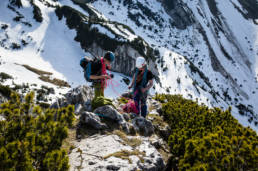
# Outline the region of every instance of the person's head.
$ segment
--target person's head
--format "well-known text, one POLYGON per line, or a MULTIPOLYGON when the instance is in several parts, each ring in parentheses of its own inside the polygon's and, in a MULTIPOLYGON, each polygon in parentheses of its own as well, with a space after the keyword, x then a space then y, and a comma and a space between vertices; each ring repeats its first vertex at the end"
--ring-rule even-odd
POLYGON ((110 66, 111 62, 113 62, 115 60, 115 56, 112 52, 108 51, 109 52, 106 52, 104 56, 105 62, 106 65, 110 66))
POLYGON ((137 57, 136 62, 136 66, 139 70, 143 70, 144 69, 146 65, 146 61, 144 57, 137 57))

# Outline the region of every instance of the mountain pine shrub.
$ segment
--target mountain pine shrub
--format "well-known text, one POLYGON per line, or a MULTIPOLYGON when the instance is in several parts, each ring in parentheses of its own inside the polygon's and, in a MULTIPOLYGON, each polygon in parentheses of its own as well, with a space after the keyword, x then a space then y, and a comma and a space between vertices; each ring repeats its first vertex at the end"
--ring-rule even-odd
POLYGON ((246 128, 240 125, 236 119, 235 120, 231 114, 231 108, 225 111, 218 108, 210 109, 203 105, 199 105, 193 101, 184 99, 182 96, 176 95, 157 95, 156 99, 162 102, 162 114, 172 129, 168 141, 173 158, 171 163, 172 167, 181 170, 256 170, 258 167, 258 137, 256 133, 249 128, 246 128))
POLYGON ((0 121, 0 170, 69 170, 68 159, 66 151, 61 148, 63 140, 67 137, 68 127, 72 126, 72 123, 74 119, 74 106, 69 106, 59 109, 43 109, 40 107, 35 105, 33 101, 34 97, 34 93, 32 92, 26 95, 23 101, 21 101, 19 95, 13 92, 9 101, 0 105, 0 115, 4 116, 5 120, 0 121))

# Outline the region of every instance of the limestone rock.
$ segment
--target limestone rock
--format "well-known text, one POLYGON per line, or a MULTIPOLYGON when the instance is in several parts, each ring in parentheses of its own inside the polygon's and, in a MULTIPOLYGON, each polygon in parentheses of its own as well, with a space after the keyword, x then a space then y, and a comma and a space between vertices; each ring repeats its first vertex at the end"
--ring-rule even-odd
POLYGON ((107 127, 108 126, 102 123, 101 122, 99 116, 98 116, 95 114, 90 112, 86 112, 86 111, 82 113, 81 112, 80 121, 81 123, 85 123, 85 124, 89 125, 98 130, 102 129, 106 129, 107 127))
POLYGON ((138 146, 134 148, 130 146, 124 144, 122 139, 121 139, 116 135, 95 135, 74 143, 75 147, 69 155, 70 169, 72 170, 76 170, 79 168, 83 171, 95 171, 118 170, 124 170, 128 171, 139 170, 148 170, 161 171, 165 167, 163 159, 160 154, 153 145, 151 145, 147 138, 139 137, 141 139, 142 143, 138 146), (137 151, 139 153, 132 153, 137 151))
POLYGON ((153 134, 154 132, 154 128, 151 121, 149 121, 142 117, 137 117, 133 119, 132 122, 136 130, 137 131, 141 133, 145 136, 149 136, 153 134))
POLYGON ((68 103, 71 104, 83 104, 87 103, 87 102, 92 100, 94 97, 94 93, 92 88, 87 86, 80 86, 78 87, 77 87, 69 91, 65 96, 67 100, 68 103))
POLYGON ((79 86, 75 88, 70 90, 65 96, 64 98, 60 98, 55 102, 51 105, 51 108, 59 108, 64 107, 70 104, 75 105, 75 113, 78 114, 84 111, 91 111, 91 102, 94 97, 94 93, 92 88, 87 86, 86 86, 82 85, 84 86, 79 86))
POLYGON ((107 106, 103 106, 98 108, 94 110, 94 113, 101 115, 103 115, 104 120, 106 118, 113 120, 113 121, 118 123, 122 128, 124 131, 128 133, 129 131, 128 125, 125 120, 123 116, 115 109, 110 105, 105 105, 107 106))

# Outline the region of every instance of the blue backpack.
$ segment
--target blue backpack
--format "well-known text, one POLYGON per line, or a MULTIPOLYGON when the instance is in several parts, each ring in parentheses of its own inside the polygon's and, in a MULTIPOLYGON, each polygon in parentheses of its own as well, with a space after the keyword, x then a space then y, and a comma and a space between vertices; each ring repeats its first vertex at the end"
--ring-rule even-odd
POLYGON ((91 71, 91 64, 93 61, 93 59, 86 56, 84 57, 80 60, 80 66, 83 68, 84 72, 84 76, 86 80, 86 81, 91 82, 94 80, 90 79, 91 71))

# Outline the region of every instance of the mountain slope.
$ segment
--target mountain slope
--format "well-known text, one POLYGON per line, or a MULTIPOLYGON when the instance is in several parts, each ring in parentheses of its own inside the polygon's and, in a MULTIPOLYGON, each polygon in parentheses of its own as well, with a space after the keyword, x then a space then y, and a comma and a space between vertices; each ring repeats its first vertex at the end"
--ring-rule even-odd
MULTIPOLYGON (((111 0, 72 0, 34 0, 34 4, 24 0, 9 1, 5 0, 0 4, 0 8, 3 12, 0 17, 1 31, 0 30, 1 44, 0 51, 1 67, 0 71, 12 75, 16 84, 26 83, 44 85, 56 88, 56 94, 66 92, 68 88, 59 88, 43 81, 38 79, 38 75, 19 65, 26 64, 34 68, 54 73, 48 78, 52 79, 56 78, 66 81, 73 87, 79 84, 85 84, 78 63, 81 56, 94 54, 100 57, 107 49, 116 52, 117 59, 112 70, 131 76, 130 70, 134 67, 134 61, 137 56, 141 55, 148 58, 149 66, 156 76, 155 92, 162 93, 181 94, 185 97, 210 106, 217 106, 225 109, 232 105, 232 114, 245 126, 250 126, 257 131, 257 125, 258 101, 256 100, 258 87, 257 81, 258 67, 257 61, 258 55, 257 28, 257 1, 243 1, 233 0, 225 2, 212 0, 195 0, 191 1, 183 0, 170 1, 166 0, 111 0), (15 1, 18 6, 10 3, 15 1)), ((126 90, 126 84, 120 82, 124 76, 117 74, 115 87, 111 85, 107 92, 109 96, 117 96, 126 90), (113 90, 121 86, 117 93, 113 90)), ((7 80, 5 84, 12 84, 12 80, 7 80)))

